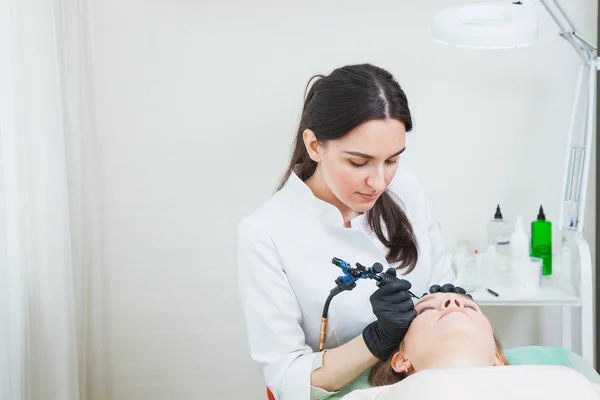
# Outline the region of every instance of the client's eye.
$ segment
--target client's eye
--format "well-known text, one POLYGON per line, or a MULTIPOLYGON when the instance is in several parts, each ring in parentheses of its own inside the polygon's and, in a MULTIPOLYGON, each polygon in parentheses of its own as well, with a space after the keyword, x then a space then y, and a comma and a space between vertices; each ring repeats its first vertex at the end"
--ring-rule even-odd
POLYGON ((426 306, 422 306, 417 313, 417 315, 419 315, 425 311, 425 310, 434 309, 436 308, 430 305, 429 306, 425 305, 426 306))

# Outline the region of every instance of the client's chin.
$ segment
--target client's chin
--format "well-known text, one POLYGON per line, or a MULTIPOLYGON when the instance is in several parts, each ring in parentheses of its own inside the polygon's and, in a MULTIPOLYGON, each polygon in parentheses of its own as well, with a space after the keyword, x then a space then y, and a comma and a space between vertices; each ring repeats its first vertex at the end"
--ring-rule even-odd
POLYGON ((435 345, 437 355, 431 358, 432 362, 429 366, 423 366, 429 369, 455 368, 476 367, 493 366, 496 360, 495 355, 495 345, 493 341, 485 340, 480 336, 457 333, 447 335, 435 345))

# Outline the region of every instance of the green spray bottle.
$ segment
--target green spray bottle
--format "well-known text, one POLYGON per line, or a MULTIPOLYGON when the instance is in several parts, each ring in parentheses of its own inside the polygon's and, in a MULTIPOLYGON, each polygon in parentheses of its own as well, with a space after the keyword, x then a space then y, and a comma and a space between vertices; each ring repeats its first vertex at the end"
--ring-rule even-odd
POLYGON ((542 275, 550 275, 552 272, 552 226, 551 222, 547 221, 542 207, 541 205, 539 211, 536 221, 533 221, 531 225, 531 251, 530 256, 540 258, 543 260, 542 271, 542 275))

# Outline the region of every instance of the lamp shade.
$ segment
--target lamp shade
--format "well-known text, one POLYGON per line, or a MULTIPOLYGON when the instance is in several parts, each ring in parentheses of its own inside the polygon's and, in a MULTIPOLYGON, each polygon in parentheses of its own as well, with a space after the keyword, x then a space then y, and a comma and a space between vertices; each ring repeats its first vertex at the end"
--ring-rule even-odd
POLYGON ((536 42, 538 38, 538 20, 532 4, 525 4, 520 1, 498 1, 494 2, 467 4, 449 7, 439 12, 434 18, 432 32, 432 39, 438 42, 454 46, 482 49, 503 49, 527 46, 536 42))

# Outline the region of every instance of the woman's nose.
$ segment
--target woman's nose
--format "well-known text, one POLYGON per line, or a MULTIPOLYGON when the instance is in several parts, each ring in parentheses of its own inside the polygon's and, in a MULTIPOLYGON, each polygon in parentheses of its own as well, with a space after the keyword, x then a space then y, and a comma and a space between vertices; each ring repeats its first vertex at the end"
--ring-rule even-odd
POLYGON ((462 303, 458 297, 450 297, 443 302, 443 308, 446 309, 452 307, 462 308, 464 307, 462 303))
POLYGON ((378 169, 372 173, 367 180, 367 184, 378 192, 382 192, 385 188, 385 184, 384 171, 381 170, 381 168, 376 168, 378 169))

